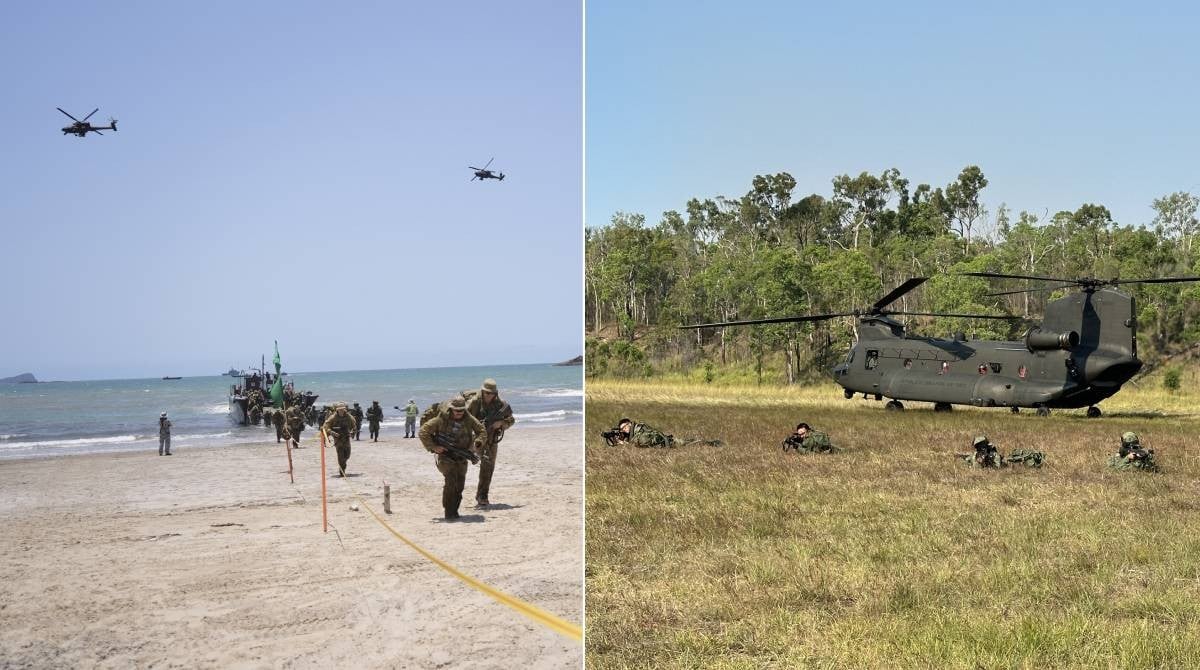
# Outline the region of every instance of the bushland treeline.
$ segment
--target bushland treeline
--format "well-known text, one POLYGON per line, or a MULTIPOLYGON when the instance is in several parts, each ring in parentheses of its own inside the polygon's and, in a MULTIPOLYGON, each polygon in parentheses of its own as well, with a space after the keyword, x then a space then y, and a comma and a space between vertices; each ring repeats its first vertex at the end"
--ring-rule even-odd
MULTIPOLYGON (((712 379, 731 374, 790 383, 820 373, 853 342, 856 321, 849 317, 816 322, 684 331, 678 325, 816 313, 832 313, 867 307, 910 276, 929 276, 931 280, 890 307, 909 311, 1006 314, 1039 319, 1043 305, 1066 291, 1045 290, 997 296, 987 294, 1056 284, 956 276, 967 270, 1071 278, 1143 278, 1200 274, 1197 210, 1200 199, 1186 192, 1170 193, 1151 202, 1155 216, 1148 226, 1120 225, 1103 204, 1083 203, 1075 211, 1014 213, 1006 204, 987 212, 981 197, 989 181, 978 166, 967 166, 946 186, 913 185, 896 170, 834 177, 831 194, 795 197, 796 180, 787 173, 754 176, 749 192, 737 198, 690 199, 684 212, 666 211, 654 226, 641 214, 617 212, 608 226, 586 230, 585 285, 588 375, 622 377, 675 373, 712 379)), ((1138 284, 1121 287, 1138 299, 1139 354, 1150 363, 1200 340, 1200 287, 1195 284, 1138 284)), ((909 320, 914 332, 938 336, 962 331, 972 338, 1017 338, 1029 323, 920 317, 909 320)))

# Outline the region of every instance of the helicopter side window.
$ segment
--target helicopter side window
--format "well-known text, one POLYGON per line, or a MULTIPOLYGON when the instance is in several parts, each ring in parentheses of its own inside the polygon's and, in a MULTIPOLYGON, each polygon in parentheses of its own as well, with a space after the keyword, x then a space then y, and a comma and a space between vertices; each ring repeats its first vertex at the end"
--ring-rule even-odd
POLYGON ((944 374, 948 373, 950 367, 949 362, 943 361, 940 367, 939 374, 944 374))
POLYGON ((1025 379, 1028 373, 1027 369, 1024 365, 1020 365, 1018 369, 1018 375, 1021 379, 1025 379))
POLYGON ((865 369, 874 369, 878 366, 879 350, 868 350, 865 362, 865 369))
POLYGON ((908 358, 904 359, 903 365, 905 369, 911 369, 912 367, 912 360, 911 358, 908 358))
POLYGON ((1002 364, 998 362, 989 362, 988 364, 990 368, 993 373, 1000 373, 1002 369, 1002 364))
POLYGON ((988 370, 988 366, 985 364, 980 364, 978 367, 978 374, 983 375, 987 374, 988 370))

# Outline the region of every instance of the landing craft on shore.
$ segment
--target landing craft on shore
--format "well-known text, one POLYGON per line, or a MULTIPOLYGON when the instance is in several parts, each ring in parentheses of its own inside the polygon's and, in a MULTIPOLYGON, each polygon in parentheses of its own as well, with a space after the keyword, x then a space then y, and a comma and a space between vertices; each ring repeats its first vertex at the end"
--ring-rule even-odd
POLYGON ((847 316, 858 317, 858 338, 845 360, 832 369, 834 380, 843 387, 847 400, 859 393, 878 401, 889 397, 886 410, 903 410, 902 401, 932 402, 936 411, 949 411, 955 403, 985 407, 1035 408, 1039 415, 1048 415, 1051 408, 1087 408, 1089 418, 1102 415, 1096 404, 1116 393, 1143 365, 1137 356, 1135 300, 1111 287, 1124 284, 1187 282, 1200 281, 1200 276, 1124 280, 1074 279, 968 271, 967 276, 1057 282, 1058 285, 988 294, 992 296, 1076 287, 1080 290, 1047 304, 1041 325, 1028 329, 1021 341, 969 341, 962 333, 949 340, 908 335, 904 325, 890 317, 900 315, 990 319, 1021 319, 1013 316, 892 311, 885 308, 926 281, 927 277, 911 278, 866 309, 848 312, 688 325, 684 329, 817 321, 847 316))

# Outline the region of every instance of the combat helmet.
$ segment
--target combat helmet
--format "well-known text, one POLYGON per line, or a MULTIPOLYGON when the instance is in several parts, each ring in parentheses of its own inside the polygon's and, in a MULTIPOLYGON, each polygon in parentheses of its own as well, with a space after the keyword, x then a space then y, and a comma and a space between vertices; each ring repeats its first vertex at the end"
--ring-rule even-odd
POLYGON ((1139 438, 1137 434, 1131 431, 1127 431, 1121 435, 1121 443, 1124 445, 1132 445, 1137 444, 1140 442, 1139 438))
POLYGON ((974 437, 972 444, 973 447, 978 448, 988 444, 988 438, 984 435, 978 435, 974 437))

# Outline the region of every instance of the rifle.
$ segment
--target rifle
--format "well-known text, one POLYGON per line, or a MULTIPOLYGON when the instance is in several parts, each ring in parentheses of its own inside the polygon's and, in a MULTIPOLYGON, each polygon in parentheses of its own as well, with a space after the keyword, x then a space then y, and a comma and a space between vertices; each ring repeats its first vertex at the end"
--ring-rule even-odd
POLYGON ((783 440, 781 443, 782 450, 785 452, 792 448, 797 451, 800 451, 803 445, 803 439, 798 435, 793 433, 783 440))
POLYGON ((469 450, 463 449, 454 444, 453 440, 449 435, 442 433, 435 433, 434 438, 436 443, 445 450, 446 455, 450 456, 456 460, 468 460, 473 464, 479 464, 480 460, 479 456, 469 450))
POLYGON ((621 442, 623 435, 619 429, 615 428, 610 430, 601 432, 600 436, 604 439, 609 446, 616 446, 621 442))

